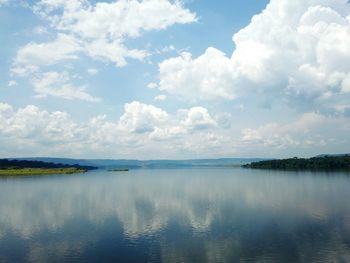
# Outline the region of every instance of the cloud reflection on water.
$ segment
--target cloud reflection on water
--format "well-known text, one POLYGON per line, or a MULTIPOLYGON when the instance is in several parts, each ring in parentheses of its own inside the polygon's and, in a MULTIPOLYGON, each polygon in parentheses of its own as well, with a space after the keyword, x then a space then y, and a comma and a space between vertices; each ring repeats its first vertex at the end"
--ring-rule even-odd
MULTIPOLYGON (((6 245, 11 238, 24 243, 23 254, 30 261, 44 261, 48 258, 76 258, 84 260, 92 250, 106 250, 114 246, 106 242, 116 242, 114 250, 124 246, 145 247, 141 256, 155 261, 172 262, 188 261, 215 262, 235 261, 243 258, 258 261, 280 258, 287 262, 295 262, 304 258, 309 260, 328 259, 336 262, 340 259, 350 259, 350 208, 345 200, 349 200, 350 194, 349 190, 350 182, 349 177, 290 173, 284 174, 261 172, 237 169, 225 169, 209 170, 200 169, 196 170, 143 170, 120 174, 98 172, 80 176, 13 179, 0 181, 0 244, 6 245)), ((1 259, 0 252, 0 261, 6 262, 8 258, 1 259)))

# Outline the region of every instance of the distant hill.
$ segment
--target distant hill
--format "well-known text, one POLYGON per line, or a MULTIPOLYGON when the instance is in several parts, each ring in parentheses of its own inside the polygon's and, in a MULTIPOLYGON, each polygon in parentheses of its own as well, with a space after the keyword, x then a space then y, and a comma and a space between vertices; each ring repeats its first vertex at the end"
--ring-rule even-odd
POLYGON ((21 160, 38 161, 54 163, 58 163, 70 165, 93 166, 106 169, 115 168, 127 168, 131 169, 142 168, 169 168, 212 167, 219 167, 240 166, 249 163, 264 160, 260 158, 232 158, 210 159, 177 160, 143 160, 145 161, 137 160, 126 160, 122 159, 118 160, 106 159, 81 159, 59 158, 39 157, 37 158, 13 158, 11 159, 21 160))
POLYGON ((323 155, 325 156, 320 156, 306 159, 302 158, 293 158, 277 160, 268 160, 256 162, 251 162, 253 163, 242 165, 246 168, 261 169, 265 169, 288 170, 350 170, 350 155, 331 155, 333 156, 323 155))

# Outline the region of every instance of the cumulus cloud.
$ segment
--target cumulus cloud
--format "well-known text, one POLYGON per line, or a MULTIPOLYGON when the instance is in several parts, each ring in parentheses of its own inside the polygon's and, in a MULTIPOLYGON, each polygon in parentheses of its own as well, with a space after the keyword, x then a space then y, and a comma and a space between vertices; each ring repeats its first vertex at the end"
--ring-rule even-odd
POLYGON ((152 82, 148 84, 147 87, 147 88, 152 89, 154 89, 158 87, 158 85, 156 83, 152 82))
MULTIPOLYGON (((92 58, 112 63, 119 68, 126 65, 128 59, 142 60, 149 55, 146 50, 129 48, 125 45, 126 40, 139 37, 145 32, 155 30, 161 30, 175 24, 185 24, 197 21, 196 15, 184 7, 181 1, 157 0, 139 1, 135 0, 129 1, 125 0, 110 2, 102 2, 92 3, 86 0, 63 1, 59 0, 40 0, 33 7, 34 13, 46 20, 57 35, 56 39, 41 43, 32 42, 27 44, 19 49, 13 63, 11 71, 18 76, 27 77, 39 72, 47 71, 46 67, 59 64, 66 61, 78 59, 82 54, 92 58)), ((40 34, 47 32, 46 28, 36 27, 33 32, 40 34)), ((73 86, 65 87, 65 94, 73 92, 73 86)), ((51 95, 57 96, 59 93, 46 92, 46 96, 51 95)), ((79 89, 75 92, 82 96, 83 89, 79 89)), ((72 98, 79 97, 69 95, 60 97, 72 98)), ((86 96, 83 96, 87 100, 92 100, 86 96)))
POLYGON ((210 116, 207 109, 202 107, 194 107, 187 111, 187 115, 185 120, 181 122, 184 126, 189 128, 190 129, 206 129, 210 127, 216 126, 217 124, 214 119, 210 116))
POLYGON ((350 98, 349 86, 350 60, 350 5, 347 0, 300 0, 296 1, 282 0, 272 0, 260 14, 253 17, 249 25, 241 30, 232 37, 236 48, 230 58, 224 55, 221 51, 211 47, 207 49, 205 53, 197 58, 192 58, 191 54, 185 52, 178 57, 165 60, 159 66, 159 89, 182 97, 190 100, 205 100, 220 99, 231 100, 237 97, 250 96, 266 98, 270 101, 284 101, 297 108, 296 102, 305 107, 325 108, 334 110, 339 103, 345 104, 350 98))
POLYGON ((14 80, 10 80, 8 83, 8 87, 11 87, 16 86, 19 84, 14 80))
POLYGON ((88 74, 92 76, 96 75, 99 71, 100 70, 93 68, 91 68, 87 70, 88 74))
POLYGON ((109 42, 103 39, 101 40, 97 40, 92 42, 85 45, 85 49, 88 55, 94 58, 97 58, 106 61, 110 61, 114 63, 118 67, 124 67, 127 63, 126 59, 129 58, 140 60, 143 60, 147 56, 147 52, 143 50, 133 49, 128 49, 122 44, 118 41, 109 42))
MULTIPOLYGON (((193 108, 179 110, 177 116, 171 116, 165 124, 156 126, 153 131, 150 135, 150 139, 158 141, 177 139, 179 139, 184 143, 188 135, 199 133, 206 134, 212 129, 217 127, 217 123, 211 116, 206 108, 200 107, 191 107, 193 108)), ((191 145, 194 139, 191 139, 191 145)), ((187 142, 182 145, 189 144, 187 142)))
POLYGON ((117 154, 121 153, 115 145, 120 145, 120 139, 123 133, 118 128, 117 122, 111 122, 106 120, 105 116, 96 116, 85 122, 75 122, 68 113, 60 111, 49 112, 41 109, 34 105, 30 105, 17 109, 6 103, 0 103, 0 138, 1 144, 0 155, 8 157, 9 155, 24 156, 34 156, 45 155, 50 156, 54 155, 69 156, 92 156, 98 153, 105 152, 107 155, 112 153, 117 154))
POLYGON ((170 126, 168 127, 159 128, 161 127, 155 127, 153 132, 150 135, 150 139, 158 141, 171 140, 169 139, 180 138, 178 137, 185 135, 187 132, 185 128, 181 126, 170 126))
POLYGON ((43 26, 38 26, 33 29, 33 33, 37 34, 38 35, 42 35, 48 33, 47 28, 43 26))
POLYGON ((153 99, 157 101, 162 101, 166 100, 167 96, 163 94, 157 96, 153 99))
POLYGON ((60 72, 47 72, 40 75, 33 79, 33 86, 36 93, 36 97, 42 98, 49 96, 58 97, 71 100, 76 99, 93 102, 97 102, 101 100, 87 93, 85 87, 77 87, 70 83, 70 75, 66 72, 58 73, 60 72))
POLYGON ((271 149, 274 151, 278 151, 286 149, 299 149, 312 148, 315 152, 319 149, 322 153, 322 149, 330 147, 336 151, 340 149, 344 150, 349 143, 346 134, 350 132, 350 126, 346 124, 346 119, 342 118, 334 118, 328 117, 314 112, 304 113, 304 114, 296 120, 286 124, 272 123, 268 123, 259 127, 254 129, 250 128, 243 129, 241 140, 245 146, 253 147, 256 151, 263 149, 271 149), (338 129, 334 131, 333 127, 338 127, 338 129))
POLYGON ((11 147, 20 148, 32 147, 34 143, 38 148, 49 141, 59 143, 66 142, 73 138, 76 131, 77 126, 69 117, 67 113, 57 111, 52 113, 42 110, 35 106, 31 105, 16 110, 8 104, 0 103, 0 117, 1 139, 5 146, 12 143, 11 147))
POLYGON ((224 134, 222 127, 218 127, 216 120, 211 116, 206 108, 200 107, 191 107, 193 108, 179 110, 176 116, 172 115, 170 120, 162 125, 158 125, 149 135, 149 139, 157 143, 160 143, 159 147, 166 145, 172 153, 181 152, 183 157, 184 154, 189 154, 187 158, 193 158, 193 156, 224 156, 228 154, 232 154, 233 149, 232 134, 224 134))
POLYGON ((110 120, 107 116, 101 115, 93 117, 87 121, 77 122, 66 112, 58 111, 50 112, 31 105, 16 109, 7 103, 0 103, 0 156, 25 156, 54 155, 96 158, 102 153, 107 158, 140 158, 144 159, 153 158, 179 158, 226 156, 238 151, 241 155, 252 156, 264 155, 273 157, 306 154, 312 155, 324 152, 346 152, 350 144, 348 137, 350 130, 350 124, 342 117, 333 118, 324 116, 318 113, 307 113, 289 123, 268 123, 256 128, 248 128, 241 130, 241 135, 233 129, 227 129, 219 126, 216 118, 212 117, 206 109, 201 107, 194 107, 171 115, 164 110, 151 105, 135 101, 125 104, 124 113, 118 118, 110 120))
POLYGON ((16 74, 21 76, 25 76, 31 73, 38 71, 40 67, 45 66, 54 65, 63 61, 70 60, 79 58, 77 52, 81 51, 82 49, 77 39, 71 36, 64 34, 58 34, 57 38, 54 41, 45 43, 30 43, 20 48, 17 53, 12 69, 12 72, 16 74))
POLYGON ((122 129, 137 133, 143 133, 153 131, 157 124, 163 122, 168 118, 168 114, 163 110, 152 105, 143 104, 139 102, 135 101, 125 105, 125 111, 121 118, 120 117, 119 125, 122 129))
POLYGON ((206 109, 201 107, 196 107, 186 110, 179 114, 172 115, 163 110, 152 105, 142 103, 137 101, 125 104, 124 111, 120 118, 111 121, 104 115, 95 116, 84 122, 75 122, 68 113, 60 111, 50 112, 41 109, 34 105, 30 105, 17 109, 6 103, 0 103, 0 138, 1 144, 0 155, 4 156, 13 155, 21 156, 26 155, 54 155, 96 157, 100 154, 114 158, 159 158, 160 152, 169 158, 175 158, 179 153, 186 154, 188 158, 192 153, 201 154, 211 153, 214 148, 219 152, 226 151, 230 141, 229 137, 220 134, 220 130, 215 126, 215 122, 206 109))
POLYGON ((138 37, 144 31, 157 30, 164 29, 176 23, 183 24, 191 23, 197 20, 196 15, 185 9, 180 1, 173 2, 166 0, 130 1, 122 0, 109 3, 105 2, 99 2, 94 5, 85 0, 66 1, 46 0, 41 0, 34 8, 35 12, 41 15, 51 21, 52 25, 61 30, 66 30, 77 34, 84 38, 89 38, 94 39, 105 38, 120 39, 126 37, 138 37), (62 10, 61 15, 53 15, 51 14, 58 9, 62 10))
POLYGON ((126 59, 131 58, 141 60, 149 54, 145 50, 131 49, 127 48, 124 44, 126 39, 140 37, 142 33, 147 31, 164 29, 174 24, 183 24, 192 23, 197 20, 196 15, 183 7, 183 4, 179 1, 171 2, 167 0, 133 1, 122 0, 109 3, 105 2, 100 2, 93 4, 85 0, 66 1, 46 0, 41 0, 33 8, 34 12, 50 22, 51 26, 60 32, 71 35, 75 35, 82 42, 82 46, 87 55, 113 62, 117 66, 123 66, 127 64, 126 59))
POLYGON ((209 48, 203 55, 193 60, 191 54, 187 52, 183 52, 180 57, 171 58, 160 63, 159 67, 160 77, 159 88, 161 91, 165 91, 171 94, 177 94, 190 100, 223 98, 224 99, 232 99, 236 96, 230 91, 232 87, 231 65, 230 60, 226 57, 224 53, 214 48, 209 48))

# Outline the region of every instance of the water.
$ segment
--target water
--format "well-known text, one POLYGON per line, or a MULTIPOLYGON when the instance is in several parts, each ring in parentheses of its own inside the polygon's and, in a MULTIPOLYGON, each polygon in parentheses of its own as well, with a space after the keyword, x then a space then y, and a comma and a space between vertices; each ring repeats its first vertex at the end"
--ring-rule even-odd
POLYGON ((11 178, 0 179, 0 262, 273 262, 350 262, 350 176, 344 173, 328 173, 257 171, 235 168, 229 169, 136 170, 125 173, 91 172, 84 175, 11 178))

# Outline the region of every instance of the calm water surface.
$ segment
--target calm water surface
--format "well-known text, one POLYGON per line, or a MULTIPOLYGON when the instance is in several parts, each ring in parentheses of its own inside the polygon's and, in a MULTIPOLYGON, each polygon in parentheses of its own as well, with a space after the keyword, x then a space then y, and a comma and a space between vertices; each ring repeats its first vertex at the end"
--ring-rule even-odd
POLYGON ((256 171, 235 168, 231 169, 136 170, 125 173, 91 172, 83 175, 16 178, 0 178, 0 262, 273 262, 350 262, 350 174, 309 173, 256 171))

